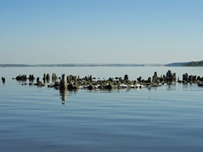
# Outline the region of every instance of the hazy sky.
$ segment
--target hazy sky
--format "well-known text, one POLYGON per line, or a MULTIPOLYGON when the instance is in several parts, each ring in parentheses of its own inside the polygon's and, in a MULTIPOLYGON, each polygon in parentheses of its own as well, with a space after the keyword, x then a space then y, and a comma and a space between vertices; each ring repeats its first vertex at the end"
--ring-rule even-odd
POLYGON ((0 64, 9 63, 17 63, 34 64, 41 63, 45 64, 58 63, 164 63, 202 60, 203 54, 203 0, 196 1, 178 0, 179 1, 171 0, 142 0, 144 1, 129 0, 125 1, 121 0, 58 0, 0 0, 0 64))

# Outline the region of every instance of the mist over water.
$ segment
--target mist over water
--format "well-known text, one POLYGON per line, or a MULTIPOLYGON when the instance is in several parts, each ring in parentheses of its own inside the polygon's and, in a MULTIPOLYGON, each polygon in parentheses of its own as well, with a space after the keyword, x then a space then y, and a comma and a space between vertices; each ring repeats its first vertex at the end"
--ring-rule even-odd
POLYGON ((187 73, 193 75, 203 76, 203 68, 173 67, 125 67, 120 68, 104 67, 83 67, 53 68, 49 67, 47 68, 0 68, 0 76, 6 76, 6 82, 0 84, 0 151, 54 151, 127 151, 156 151, 203 151, 203 122, 202 118, 203 112, 203 108, 202 95, 203 87, 199 87, 195 84, 189 85, 178 84, 168 85, 164 85, 160 87, 148 89, 147 88, 137 89, 116 89, 111 91, 101 90, 88 90, 84 89, 76 91, 62 91, 51 88, 25 85, 22 86, 21 83, 11 79, 19 74, 32 74, 42 79, 44 73, 49 73, 50 75, 54 72, 59 76, 64 73, 67 75, 79 75, 83 77, 88 75, 92 75, 97 78, 104 79, 118 76, 122 77, 128 73, 130 81, 140 76, 146 79, 156 71, 158 76, 164 74, 169 70, 176 73, 176 75, 182 79, 182 74, 187 73))

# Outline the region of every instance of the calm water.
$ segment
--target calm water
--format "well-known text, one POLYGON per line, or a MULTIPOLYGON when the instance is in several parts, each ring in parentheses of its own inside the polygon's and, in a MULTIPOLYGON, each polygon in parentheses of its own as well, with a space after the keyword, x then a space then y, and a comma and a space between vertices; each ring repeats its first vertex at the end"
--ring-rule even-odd
POLYGON ((147 78, 153 75, 155 70, 160 75, 165 74, 169 69, 182 79, 182 74, 185 73, 203 76, 203 68, 139 67, 112 68, 106 67, 60 68, 52 68, 0 68, 0 76, 6 76, 6 81, 5 85, 0 82, 0 152, 11 151, 27 152, 42 151, 60 151, 65 152, 86 151, 112 151, 119 152, 134 151, 145 152, 152 151, 157 152, 182 151, 187 152, 196 151, 203 151, 203 88, 196 85, 185 85, 179 84, 149 89, 145 88, 141 89, 133 89, 129 90, 125 89, 115 90, 109 92, 99 90, 95 91, 81 90, 74 92, 69 91, 62 93, 52 88, 31 86, 27 85, 22 86, 21 83, 11 79, 19 74, 33 74, 37 77, 42 77, 44 73, 52 74, 54 71, 57 75, 66 74, 79 75, 83 77, 91 74, 98 78, 106 79, 109 77, 122 76, 128 73, 130 80, 135 79, 140 76, 147 78), (65 97, 65 101, 60 100, 65 97))

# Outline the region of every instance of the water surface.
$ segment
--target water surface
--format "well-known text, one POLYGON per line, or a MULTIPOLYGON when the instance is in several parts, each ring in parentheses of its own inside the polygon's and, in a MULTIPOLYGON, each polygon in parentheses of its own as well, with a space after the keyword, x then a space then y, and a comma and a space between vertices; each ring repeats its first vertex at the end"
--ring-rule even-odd
POLYGON ((35 86, 21 85, 21 83, 11 79, 19 74, 33 74, 42 78, 44 73, 51 73, 55 72, 59 75, 63 73, 84 76, 92 74, 93 76, 106 78, 128 74, 131 79, 135 79, 141 75, 144 79, 153 75, 154 71, 161 75, 166 73, 168 69, 180 76, 184 73, 192 74, 203 75, 203 68, 180 68, 158 67, 145 67, 113 68, 100 67, 82 68, 48 68, 0 68, 0 75, 6 77, 6 84, 0 84, 0 151, 24 151, 28 152, 39 151, 98 151, 141 151, 145 152, 182 151, 187 152, 203 150, 203 122, 202 118, 203 112, 203 107, 202 96, 203 88, 196 85, 197 84, 187 85, 178 84, 172 85, 165 85, 157 88, 147 89, 148 88, 130 90, 124 89, 108 91, 96 90, 91 91, 87 90, 79 90, 76 92, 67 91, 63 96, 65 96, 65 101, 62 100, 62 95, 59 90, 45 87, 40 88, 35 86))

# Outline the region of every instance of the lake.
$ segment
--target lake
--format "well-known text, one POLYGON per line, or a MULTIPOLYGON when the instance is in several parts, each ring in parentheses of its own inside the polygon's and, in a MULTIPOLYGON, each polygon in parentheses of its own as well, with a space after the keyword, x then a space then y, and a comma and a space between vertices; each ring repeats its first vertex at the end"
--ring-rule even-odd
POLYGON ((176 73, 177 77, 182 78, 182 74, 196 75, 203 76, 203 67, 101 67, 27 67, 21 68, 17 67, 13 68, 0 68, 0 77, 6 77, 6 83, 0 83, 0 151, 31 152, 37 151, 50 152, 54 152, 58 151, 63 152, 88 152, 99 151, 132 152, 136 151, 143 152, 177 152, 189 152, 193 151, 198 152, 203 152, 203 87, 198 87, 196 84, 188 85, 179 84, 165 85, 156 88, 128 89, 116 89, 111 91, 99 90, 89 90, 83 89, 76 91, 68 91, 62 94, 58 90, 51 88, 25 85, 21 85, 22 83, 11 79, 20 74, 31 74, 42 79, 44 73, 55 73, 59 76, 64 73, 67 75, 78 75, 82 77, 90 75, 97 78, 104 79, 117 76, 122 77, 127 73, 130 80, 135 80, 141 75, 145 80, 156 71, 159 76, 165 74, 169 70, 176 73))

